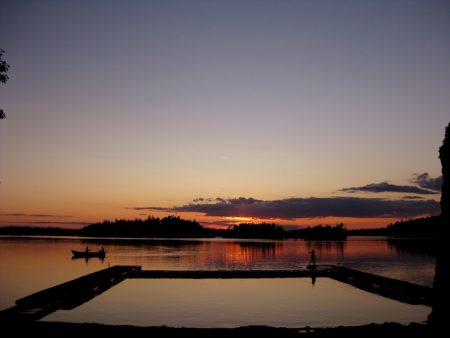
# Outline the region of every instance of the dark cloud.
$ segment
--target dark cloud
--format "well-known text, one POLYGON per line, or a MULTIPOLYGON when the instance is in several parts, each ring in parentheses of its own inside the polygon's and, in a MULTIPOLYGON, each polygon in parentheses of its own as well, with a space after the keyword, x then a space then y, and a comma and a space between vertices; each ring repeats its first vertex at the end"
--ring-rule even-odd
POLYGON ((226 199, 219 197, 215 198, 197 198, 193 200, 194 203, 205 202, 218 202, 229 203, 233 204, 246 203, 250 204, 260 201, 255 199, 251 198, 240 197, 232 199, 226 199))
POLYGON ((68 215, 63 215, 45 214, 38 214, 20 213, 4 213, 0 215, 2 215, 6 216, 21 217, 39 217, 58 218, 69 218, 74 216, 68 215))
POLYGON ((160 207, 149 207, 145 206, 147 207, 127 207, 124 209, 129 210, 134 210, 138 211, 143 210, 159 210, 163 211, 167 209, 168 208, 160 207))
POLYGON ((344 188, 339 191, 354 193, 355 192, 371 192, 375 193, 390 192, 407 193, 424 194, 428 195, 429 194, 435 194, 438 192, 428 190, 414 186, 407 186, 397 185, 391 184, 387 182, 383 182, 379 183, 374 183, 363 186, 357 187, 344 188))
POLYGON ((145 209, 172 212, 194 212, 201 213, 207 216, 234 217, 232 216, 263 218, 267 219, 272 218, 287 219, 328 217, 332 216, 337 217, 353 217, 357 218, 370 217, 397 217, 402 218, 413 217, 419 215, 437 215, 440 211, 439 203, 433 200, 393 200, 377 198, 336 197, 326 198, 293 198, 278 200, 272 200, 266 201, 249 198, 240 198, 217 200, 213 203, 193 203, 181 206, 169 208, 159 207, 137 207, 128 209, 141 210, 145 209))
POLYGON ((426 173, 418 174, 414 174, 414 178, 410 180, 413 184, 414 183, 423 188, 431 190, 438 192, 441 192, 442 189, 443 177, 441 176, 434 178, 430 177, 428 173, 424 172, 426 173))
POLYGON ((217 198, 216 200, 221 203, 238 204, 236 205, 245 204, 253 204, 261 202, 264 202, 261 200, 259 200, 252 198, 238 197, 240 198, 228 199, 226 200, 221 198, 217 198))
MULTIPOLYGON (((218 197, 216 198, 197 198, 193 200, 193 204, 198 205, 205 204, 203 205, 224 204, 238 205, 243 204, 252 204, 260 202, 264 202, 253 198, 248 198, 242 197, 226 199, 218 197)), ((176 211, 176 207, 172 208, 160 207, 155 207, 152 206, 148 207, 127 207, 124 209, 131 210, 137 210, 135 211, 146 210, 169 211, 171 210, 176 211)))
POLYGON ((408 196, 403 196, 402 199, 407 200, 423 200, 423 197, 422 196, 406 195, 408 196))

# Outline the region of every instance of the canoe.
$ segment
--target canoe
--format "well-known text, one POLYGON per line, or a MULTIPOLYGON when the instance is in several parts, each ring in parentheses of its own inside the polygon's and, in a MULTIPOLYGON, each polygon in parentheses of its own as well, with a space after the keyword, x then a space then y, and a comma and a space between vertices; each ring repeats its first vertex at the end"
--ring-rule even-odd
POLYGON ((97 257, 104 258, 106 254, 106 252, 104 251, 91 251, 85 252, 87 251, 79 251, 73 250, 72 249, 73 257, 85 257, 83 258, 90 257, 97 257))

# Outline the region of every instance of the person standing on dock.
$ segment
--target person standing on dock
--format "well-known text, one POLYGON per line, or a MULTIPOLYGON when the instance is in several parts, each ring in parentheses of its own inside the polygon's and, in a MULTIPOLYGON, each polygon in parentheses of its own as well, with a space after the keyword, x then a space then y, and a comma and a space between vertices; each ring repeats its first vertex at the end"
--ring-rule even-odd
POLYGON ((89 251, 89 250, 88 246, 86 246, 85 251, 87 254, 89 251))
POLYGON ((311 255, 310 259, 311 265, 315 266, 316 264, 316 259, 315 250, 313 249, 312 248, 311 255))

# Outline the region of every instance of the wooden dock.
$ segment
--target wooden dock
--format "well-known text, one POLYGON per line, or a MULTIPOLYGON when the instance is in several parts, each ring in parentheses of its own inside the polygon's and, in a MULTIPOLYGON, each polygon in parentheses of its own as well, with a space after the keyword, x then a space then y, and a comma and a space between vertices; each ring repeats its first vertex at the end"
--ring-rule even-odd
POLYGON ((137 271, 129 275, 128 278, 157 279, 249 279, 272 278, 293 278, 318 277, 329 277, 330 269, 319 269, 315 271, 307 270, 145 270, 137 271))
POLYGON ((164 278, 207 279, 211 278, 218 279, 241 278, 308 278, 327 277, 348 284, 362 290, 405 303, 415 305, 424 305, 431 306, 432 289, 428 287, 377 275, 352 269, 334 265, 316 265, 315 269, 297 270, 181 270, 141 270, 130 274, 127 278, 164 278))
POLYGON ((246 279, 251 278, 308 278, 327 277, 348 284, 359 289, 402 302, 414 305, 422 305, 431 306, 432 289, 428 287, 377 275, 335 265, 316 265, 315 269, 293 270, 186 270, 182 271, 178 270, 141 270, 130 274, 127 278, 152 278, 156 279, 173 278, 182 279, 221 279, 242 278, 246 279))
POLYGON ((0 321, 11 320, 35 320, 40 319, 55 311, 62 309, 70 310, 88 301, 117 284, 126 279, 206 279, 293 278, 315 278, 320 277, 331 278, 369 292, 409 304, 431 306, 432 294, 431 288, 411 283, 334 265, 316 265, 313 269, 293 270, 164 270, 141 270, 141 266, 116 266, 99 271, 47 289, 17 300, 15 306, 0 312, 0 321))
POLYGON ((140 270, 140 266, 116 266, 89 274, 30 295, 26 297, 16 300, 16 306, 0 312, 0 320, 38 320, 49 314, 61 309, 70 310, 88 301, 124 280, 130 274, 140 270))
POLYGON ((336 267, 329 272, 331 272, 328 277, 351 285, 357 288, 388 298, 414 305, 424 305, 431 306, 432 302, 432 288, 419 285, 404 281, 398 280, 377 275, 343 267, 336 267))

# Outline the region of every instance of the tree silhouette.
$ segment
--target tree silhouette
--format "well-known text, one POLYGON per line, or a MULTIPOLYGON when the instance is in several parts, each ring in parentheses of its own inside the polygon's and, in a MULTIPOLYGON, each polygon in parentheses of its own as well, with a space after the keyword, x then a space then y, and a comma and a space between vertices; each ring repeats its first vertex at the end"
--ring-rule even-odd
POLYGON ((428 319, 428 323, 434 327, 438 332, 447 326, 447 308, 450 301, 449 292, 450 279, 449 272, 449 255, 446 251, 447 243, 446 229, 450 220, 450 122, 446 129, 445 136, 443 143, 439 150, 439 156, 442 167, 443 180, 441 200, 441 225, 439 230, 438 245, 435 274, 433 285, 433 297, 432 312, 428 319))
POLYGON ((284 237, 284 229, 281 227, 275 224, 261 223, 257 224, 253 223, 242 223, 238 225, 233 225, 228 228, 224 233, 225 237, 246 238, 282 238, 284 237))
MULTIPOLYGON (((7 70, 8 71, 10 66, 2 58, 4 51, 4 50, 0 48, 0 81, 1 83, 5 83, 8 81, 9 77, 7 74, 7 70)), ((0 119, 4 119, 6 116, 3 110, 4 109, 0 109, 0 119)))

